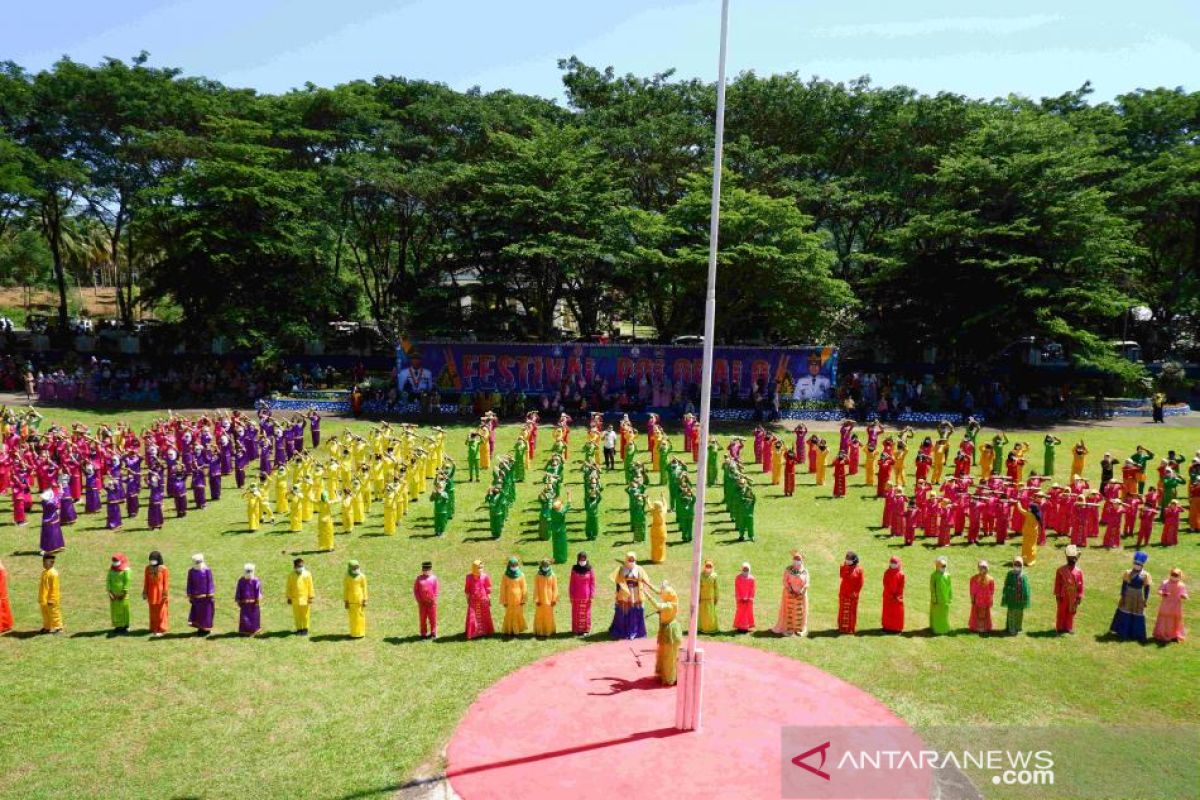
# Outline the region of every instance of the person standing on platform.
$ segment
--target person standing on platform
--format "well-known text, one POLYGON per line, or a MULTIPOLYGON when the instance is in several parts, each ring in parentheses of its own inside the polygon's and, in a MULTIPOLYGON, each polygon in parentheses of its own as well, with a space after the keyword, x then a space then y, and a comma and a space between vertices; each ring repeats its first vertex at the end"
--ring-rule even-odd
POLYGON ((1084 579, 1083 572, 1076 565, 1079 555, 1078 547, 1072 543, 1065 548, 1066 564, 1056 570, 1054 592, 1057 606, 1056 617, 1056 632, 1074 634, 1074 619, 1084 595, 1084 579))
POLYGON ((127 633, 130 626, 130 606, 128 594, 130 583, 130 572, 127 557, 122 553, 117 553, 112 556, 110 569, 106 577, 106 588, 109 600, 110 610, 110 616, 114 631, 118 633, 127 633))
POLYGON ((1028 576, 1024 572, 1024 565, 1022 557, 1018 556, 1013 559, 1013 566, 1006 575, 1002 593, 1001 605, 1007 610, 1006 617, 1006 630, 1009 635, 1015 635, 1021 632, 1023 624, 1023 613, 1031 606, 1031 596, 1028 576))
POLYGON ((840 568, 838 629, 841 634, 856 634, 858 604, 864 581, 864 574, 859 562, 859 558, 855 552, 848 551, 840 568))
POLYGON ((658 608, 659 626, 657 638, 655 674, 665 686, 675 685, 677 681, 677 664, 680 644, 683 638, 681 627, 677 619, 679 607, 678 595, 665 578, 659 592, 658 608))
POLYGON ((572 633, 579 636, 587 635, 591 628, 591 608, 595 590, 595 575, 586 552, 580 552, 577 556, 577 563, 573 565, 569 585, 569 595, 572 607, 572 633))
POLYGON ((42 624, 41 633, 49 633, 57 636, 62 633, 64 626, 61 602, 60 576, 55 567, 56 557, 52 554, 44 554, 42 559, 43 569, 39 582, 38 601, 42 618, 42 624))
POLYGON ((889 565, 883 576, 883 589, 881 627, 885 631, 898 633, 904 631, 905 616, 904 594, 906 578, 902 568, 902 563, 899 557, 894 556, 890 558, 889 565))
POLYGON ((414 581, 413 588, 413 595, 418 607, 419 619, 419 630, 421 639, 435 639, 437 635, 437 603, 439 592, 438 578, 432 572, 433 564, 429 561, 424 561, 421 566, 421 571, 414 581))
POLYGON ((705 560, 699 583, 698 629, 700 633, 711 634, 719 633, 719 625, 717 615, 717 606, 719 599, 719 585, 718 578, 714 570, 714 563, 710 560, 705 560))
POLYGON ((636 554, 631 551, 626 554, 624 563, 615 570, 610 579, 616 590, 614 616, 609 632, 612 639, 633 639, 647 637, 642 594, 643 588, 650 585, 644 569, 637 562, 636 554))
POLYGON ((152 637, 157 638, 162 636, 168 631, 169 591, 169 572, 159 551, 150 551, 148 564, 144 571, 144 577, 142 597, 147 601, 149 612, 149 629, 152 637))
POLYGON ((197 636, 208 636, 213 626, 215 613, 215 582, 212 571, 205 562, 203 555, 198 553, 192 556, 193 566, 189 569, 187 577, 187 594, 190 604, 188 624, 197 630, 197 636))
POLYGON ((950 607, 952 599, 952 585, 950 576, 948 572, 948 562, 945 556, 939 556, 935 561, 935 568, 931 575, 930 586, 930 628, 933 634, 938 635, 949 633, 950 629, 950 607))
POLYGON ((311 574, 305 567, 304 558, 295 558, 293 562, 293 570, 289 574, 286 587, 286 599, 292 610, 294 630, 298 635, 305 636, 309 633, 311 609, 315 594, 313 578, 311 574))
POLYGON ((348 564, 347 573, 343 580, 343 602, 348 615, 349 637, 359 639, 366 637, 367 628, 366 611, 368 596, 368 588, 367 579, 361 568, 360 563, 356 560, 350 560, 348 564))
POLYGON ((505 572, 501 580, 500 601, 505 610, 505 615, 501 628, 501 634, 505 636, 514 636, 524 633, 527 628, 524 609, 528 594, 526 581, 518 558, 510 555, 505 572))

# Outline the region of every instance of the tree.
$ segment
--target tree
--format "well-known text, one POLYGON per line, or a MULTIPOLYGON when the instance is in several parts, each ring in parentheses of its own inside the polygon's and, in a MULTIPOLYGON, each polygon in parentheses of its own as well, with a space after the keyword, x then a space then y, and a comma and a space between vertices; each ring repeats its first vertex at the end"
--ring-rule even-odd
MULTIPOLYGON (((830 273, 834 260, 823 235, 813 230, 812 219, 799 212, 788 198, 773 198, 741 187, 733 173, 723 178, 718 260, 719 309, 716 334, 723 340, 822 341, 843 332, 851 322, 855 301, 847 284, 830 273)), ((683 197, 663 214, 639 213, 635 225, 642 260, 657 262, 662 268, 644 276, 634 290, 646 297, 661 338, 668 339, 680 333, 698 333, 703 327, 703 297, 707 274, 711 177, 699 172, 688 179, 683 197)))
POLYGON ((550 338, 560 300, 569 302, 584 335, 597 331, 602 296, 613 291, 609 280, 622 247, 625 194, 610 178, 605 155, 580 127, 539 125, 528 139, 502 132, 494 135, 495 156, 468 173, 476 192, 469 209, 474 252, 478 253, 481 283, 520 301, 539 338, 550 338))
POLYGON ((1009 342, 1031 334, 1063 342, 1076 363, 1122 373, 1126 364, 1107 347, 1104 328, 1129 305, 1121 284, 1131 262, 1141 252, 1133 240, 1134 227, 1110 209, 1111 193, 1103 187, 1114 164, 1104 158, 1094 137, 1085 136, 1057 116, 997 106, 981 111, 981 124, 940 160, 929 197, 906 224, 891 233, 889 261, 876 280, 887 323, 883 333, 900 357, 916 358, 920 348, 930 343, 951 349, 959 362, 984 361, 1009 342))

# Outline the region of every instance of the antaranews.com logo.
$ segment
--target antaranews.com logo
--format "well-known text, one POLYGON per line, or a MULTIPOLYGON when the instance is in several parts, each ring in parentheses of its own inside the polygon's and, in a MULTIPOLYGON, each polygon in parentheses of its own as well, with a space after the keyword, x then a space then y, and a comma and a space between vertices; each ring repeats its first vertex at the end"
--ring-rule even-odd
POLYGON ((1166 744, 1145 732, 1098 726, 1044 727, 982 726, 925 729, 918 733, 905 726, 864 727, 786 727, 782 729, 781 796, 785 798, 844 798, 848 800, 931 798, 942 800, 976 800, 983 798, 1072 798, 1104 800, 1123 798, 1194 798, 1200 790, 1200 729, 1193 726, 1172 729, 1166 744), (1145 780, 1148 775, 1164 776, 1156 783, 1145 780))

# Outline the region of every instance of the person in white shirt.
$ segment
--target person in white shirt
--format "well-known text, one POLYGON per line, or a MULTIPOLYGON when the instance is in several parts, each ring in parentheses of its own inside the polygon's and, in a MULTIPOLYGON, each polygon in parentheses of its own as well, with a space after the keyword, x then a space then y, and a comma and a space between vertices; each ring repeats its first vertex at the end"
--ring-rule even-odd
POLYGON ((610 471, 615 469, 615 457, 618 440, 617 436, 612 425, 609 425, 604 432, 602 440, 604 457, 606 470, 610 471))

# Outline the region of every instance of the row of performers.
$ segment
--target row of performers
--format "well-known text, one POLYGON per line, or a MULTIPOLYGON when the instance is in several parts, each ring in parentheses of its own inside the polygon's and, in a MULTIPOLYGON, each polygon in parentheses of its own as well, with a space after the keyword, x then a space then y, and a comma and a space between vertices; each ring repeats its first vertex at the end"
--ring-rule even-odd
MULTIPOLYGON (((1025 566, 1035 565, 1038 547, 1046 545, 1048 531, 1069 538, 1072 544, 1084 548, 1092 539, 1109 549, 1122 547, 1122 537, 1135 537, 1135 547, 1144 547, 1150 544, 1156 519, 1161 523, 1159 540, 1162 546, 1177 546, 1183 507, 1175 497, 1168 498, 1152 485, 1144 495, 1131 494, 1122 499, 1122 487, 1113 481, 1094 491, 1087 481, 1077 477, 1068 487, 1056 484, 1046 487, 1044 479, 1036 475, 1017 485, 1005 477, 993 476, 978 483, 969 477, 947 479, 938 487, 920 480, 910 498, 901 487, 891 486, 885 494, 881 526, 911 545, 919 532, 937 540, 938 546, 948 546, 953 536, 964 536, 967 544, 977 544, 993 536, 997 544, 1005 544, 1010 534, 1020 537, 1025 566)), ((1193 504, 1188 522, 1197 526, 1197 504, 1193 504)))
MULTIPOLYGON (((558 580, 549 559, 541 560, 531 591, 518 557, 509 558, 499 586, 499 601, 505 613, 497 632, 507 637, 530 631, 525 609, 532 599, 534 607, 532 633, 540 638, 557 634, 555 611, 560 599, 558 580)), ((645 605, 652 605, 654 613, 669 612, 659 623, 670 626, 678 611, 678 597, 666 583, 657 591, 631 551, 609 577, 615 593, 614 617, 608 632, 615 640, 646 637, 645 605)), ((1122 578, 1120 597, 1109 631, 1120 639, 1147 639, 1145 616, 1153 582, 1145 567, 1149 557, 1139 550, 1122 578)), ((782 636, 808 634, 808 596, 811 578, 798 550, 783 574, 780 607, 772 632, 782 636)), ((195 554, 187 574, 188 624, 204 637, 213 630, 216 604, 216 580, 202 554, 195 554)), ((1085 595, 1078 549, 1072 544, 1065 551, 1066 563, 1055 572, 1056 632, 1073 634, 1075 617, 1085 595)), ((472 639, 497 633, 491 612, 493 583, 480 560, 474 562, 464 584, 467 605, 465 637, 472 639)), ((164 636, 169 626, 170 572, 160 552, 152 550, 143 574, 142 597, 148 605, 151 636, 164 636)), ((1174 568, 1158 588, 1159 608, 1153 635, 1160 641, 1182 641, 1186 635, 1182 608, 1189 595, 1180 569, 1174 568)), ((595 573, 586 553, 579 553, 569 576, 568 595, 571 606, 571 633, 583 636, 591 632, 591 610, 596 591, 595 573)), ((1006 611, 1004 630, 1012 636, 1022 631, 1024 614, 1033 602, 1030 581, 1021 557, 1016 557, 1000 589, 1000 604, 1006 611)), ((987 561, 980 561, 969 583, 968 631, 992 633, 997 587, 987 561)), ((132 578, 127 557, 117 552, 107 573, 106 586, 113 629, 121 634, 130 630, 132 578)), ((848 552, 840 569, 838 632, 856 634, 858 603, 866 580, 857 554, 848 552)), ((311 609, 316 597, 313 579, 302 558, 296 558, 286 581, 285 598, 292 610, 295 633, 307 636, 311 625, 311 609)), ((897 633, 904 631, 906 577, 899 557, 892 557, 882 577, 882 631, 897 633)), ((262 583, 253 564, 247 564, 235 587, 239 633, 250 637, 261 632, 262 583)), ((949 633, 954 593, 947 558, 939 555, 930 578, 929 630, 936 635, 949 633)), ((439 582, 430 562, 424 562, 412 585, 421 639, 437 638, 439 582)), ((368 580, 358 561, 349 561, 341 592, 351 638, 365 637, 368 580)), ((44 634, 63 631, 60 580, 53 555, 45 555, 38 591, 44 634)), ((719 633, 720 582, 711 561, 707 561, 700 579, 697 629, 703 634, 719 633)), ((733 630, 745 633, 755 628, 756 580, 746 562, 733 582, 735 607, 733 630)), ((6 572, 0 563, 0 633, 13 627, 6 572)), ((660 624, 660 645, 679 646, 677 623, 664 640, 660 624)))
POLYGON ((263 522, 275 523, 277 516, 286 517, 290 532, 300 533, 306 523, 316 517, 317 550, 333 550, 335 533, 349 534, 366 521, 377 499, 381 503, 383 532, 393 536, 413 503, 419 502, 433 481, 432 500, 435 532, 440 536, 456 513, 455 462, 445 452, 445 432, 439 427, 427 433, 410 424, 395 426, 383 422, 369 430, 366 437, 349 432, 326 442, 324 460, 311 453, 304 453, 264 484, 252 483, 245 493, 248 530, 257 531, 263 522))
MULTIPOLYGON (((176 518, 186 516, 189 506, 188 477, 193 508, 202 510, 210 499, 219 501, 224 477, 232 472, 240 488, 244 484, 246 464, 256 459, 267 474, 279 470, 304 453, 304 418, 296 417, 289 423, 279 423, 263 410, 256 423, 235 412, 231 417, 190 419, 176 416, 157 421, 139 437, 122 425, 116 429, 102 428, 95 437, 78 424, 70 434, 57 426, 46 433, 9 431, 2 448, 15 525, 24 526, 33 507, 31 480, 38 483, 41 514, 39 550, 50 554, 66 548, 62 527, 74 525, 80 515, 76 505, 82 498, 84 514, 106 510, 106 528, 115 530, 140 513, 144 480, 146 493, 148 528, 157 530, 165 525, 164 502, 173 501, 176 518), (102 504, 100 494, 101 483, 107 493, 102 504)), ((313 427, 313 442, 319 442, 319 427, 313 427)))

